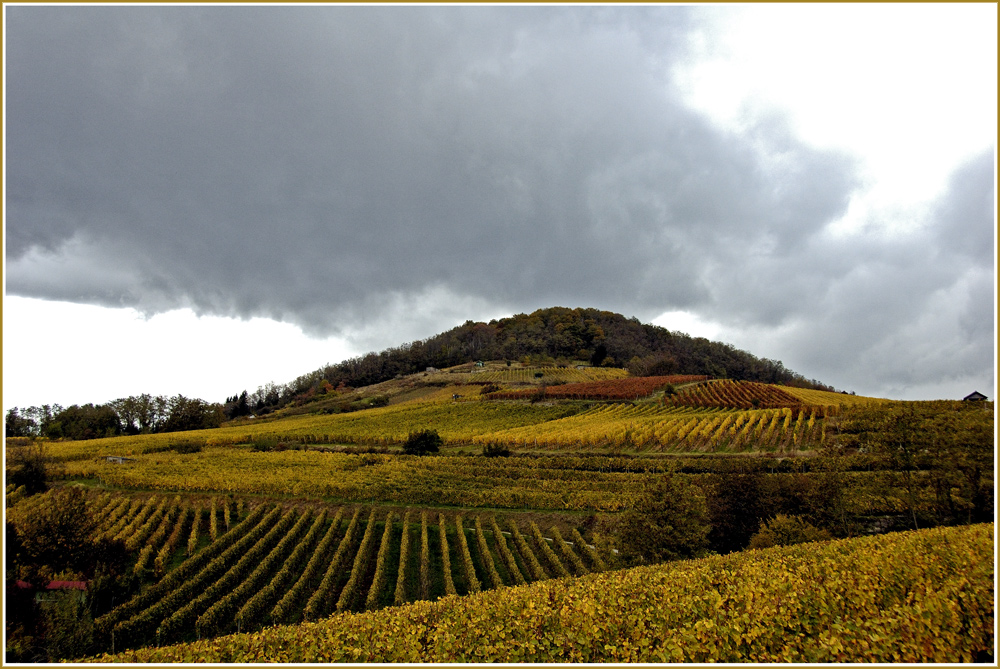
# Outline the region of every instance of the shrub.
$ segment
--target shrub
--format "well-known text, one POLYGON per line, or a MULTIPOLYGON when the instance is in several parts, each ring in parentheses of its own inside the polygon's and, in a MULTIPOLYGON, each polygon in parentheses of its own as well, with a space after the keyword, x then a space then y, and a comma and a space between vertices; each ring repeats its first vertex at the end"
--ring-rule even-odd
MULTIPOLYGON (((48 488, 47 483, 49 476, 46 457, 41 443, 28 443, 14 447, 6 449, 7 482, 17 488, 24 485, 27 496, 45 492, 48 488)), ((8 439, 8 443, 12 440, 8 439)))
POLYGON ((774 546, 785 546, 814 541, 821 541, 831 539, 830 533, 824 529, 818 528, 799 517, 780 514, 766 523, 750 540, 749 548, 766 548, 774 546))
POLYGON ((436 430, 423 430, 418 432, 410 433, 407 440, 403 446, 403 453, 411 455, 424 455, 432 453, 437 453, 444 442, 436 430))
POLYGON ((510 456, 510 450, 501 444, 488 443, 484 445, 482 451, 482 455, 486 457, 505 457, 510 456))
POLYGON ((204 441, 192 440, 184 440, 172 442, 169 447, 169 449, 181 454, 187 454, 201 452, 204 445, 204 441))
POLYGON ((278 443, 277 437, 267 436, 256 439, 251 445, 253 451, 260 452, 266 452, 275 450, 278 443))

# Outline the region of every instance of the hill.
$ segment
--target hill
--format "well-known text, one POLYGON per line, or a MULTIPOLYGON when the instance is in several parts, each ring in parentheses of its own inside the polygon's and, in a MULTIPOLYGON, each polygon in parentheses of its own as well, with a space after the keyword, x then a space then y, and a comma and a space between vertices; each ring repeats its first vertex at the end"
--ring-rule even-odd
POLYGON ((305 374, 283 388, 272 387, 259 390, 253 402, 256 409, 278 406, 323 384, 358 388, 434 368, 446 368, 478 360, 506 360, 558 365, 582 363, 598 367, 625 367, 633 376, 689 374, 831 391, 831 387, 787 369, 778 361, 758 357, 731 345, 685 334, 611 312, 588 308, 553 307, 484 323, 471 321, 432 337, 350 359, 305 374))
MULTIPOLYGON (((782 562, 799 572, 817 549, 729 557, 763 535, 794 543, 791 526, 839 537, 993 520, 993 403, 898 402, 744 381, 625 376, 619 369, 527 366, 500 363, 423 372, 352 391, 334 391, 292 416, 285 410, 212 429, 74 441, 11 439, 6 442, 8 534, 16 547, 7 580, 89 580, 100 571, 93 555, 118 575, 94 582, 87 595, 94 605, 62 619, 24 605, 7 657, 60 659, 200 639, 209 645, 136 651, 147 659, 206 657, 287 659, 282 648, 316 652, 315 659, 381 646, 387 653, 347 659, 547 659, 554 653, 582 661, 684 659, 860 661, 979 657, 993 642, 973 631, 974 620, 955 620, 950 602, 971 602, 940 570, 896 572, 886 566, 919 564, 912 545, 899 547, 869 573, 899 579, 885 594, 904 597, 900 606, 870 598, 869 580, 852 589, 859 568, 820 572, 802 582, 827 581, 837 590, 807 600, 818 609, 790 609, 804 598, 782 589, 718 589, 726 605, 708 609, 709 618, 633 619, 634 602, 652 596, 650 611, 687 611, 667 582, 652 588, 651 578, 681 573, 682 566, 600 574, 642 562, 662 561, 661 544, 681 557, 697 557, 710 549, 726 556, 707 563, 713 581, 694 585, 701 598, 722 571, 782 562), (472 642, 525 623, 539 653, 517 657, 520 641, 388 649, 379 630, 402 628, 399 638, 448 636, 432 619, 439 615, 463 625, 472 642), (729 612, 757 613, 761 602, 774 602, 778 614, 801 615, 837 635, 792 630, 765 614, 745 642, 732 636, 748 620, 729 612), (585 599, 588 620, 609 622, 607 628, 563 626, 562 583, 585 599), (412 431, 434 428, 443 440, 439 455, 417 456, 399 453, 412 431), (314 626, 272 627, 419 601, 394 611, 416 613, 417 628, 387 612, 337 617, 314 626), (931 603, 939 613, 914 642, 912 620, 929 612, 910 596, 943 593, 931 603), (55 489, 38 495, 29 490, 32 463, 43 462, 55 489), (314 411, 330 400, 362 405, 366 397, 383 397, 384 405, 349 411, 314 411), (523 611, 534 600, 537 619, 503 621, 503 612, 523 611), (74 549, 48 551, 55 528, 74 549), (668 628, 677 632, 676 644, 657 645, 668 628), (637 643, 626 648, 607 639, 624 634, 637 643), (631 603, 626 620, 613 608, 618 600, 631 603), (53 522, 75 508, 78 522, 53 522), (243 631, 248 634, 207 643, 208 638, 243 631), (238 644, 266 640, 243 655, 238 644), (831 627, 824 615, 851 620, 831 627)), ((816 564, 821 570, 844 561, 838 547, 816 564)), ((760 584, 787 583, 782 571, 761 576, 760 584)), ((871 562, 868 549, 858 552, 861 566, 871 562)), ((941 544, 951 552, 955 534, 941 544)))

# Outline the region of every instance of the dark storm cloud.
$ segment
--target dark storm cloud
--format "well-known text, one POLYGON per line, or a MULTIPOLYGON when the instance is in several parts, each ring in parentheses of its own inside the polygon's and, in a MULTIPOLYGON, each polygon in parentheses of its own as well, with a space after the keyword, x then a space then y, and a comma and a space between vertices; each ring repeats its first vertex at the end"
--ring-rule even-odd
POLYGON ((967 166, 920 235, 831 239, 827 226, 844 214, 858 182, 851 157, 806 146, 794 137, 780 116, 761 119, 744 133, 724 132, 681 102, 670 72, 688 58, 687 37, 697 10, 680 7, 18 7, 7 7, 7 287, 12 294, 139 308, 150 313, 186 305, 201 313, 281 318, 317 334, 352 334, 375 347, 432 334, 461 320, 555 305, 604 307, 648 320, 669 309, 688 308, 735 327, 794 331, 786 345, 818 368, 796 370, 819 377, 851 355, 837 344, 809 345, 822 338, 882 347, 949 289, 969 302, 959 318, 979 357, 986 323, 982 272, 992 273, 992 153, 967 166))
POLYGON ((848 160, 802 147, 773 127, 748 138, 725 135, 678 102, 668 72, 684 56, 686 9, 526 8, 16 8, 8 13, 8 221, 9 287, 14 293, 160 309, 181 305, 230 315, 275 315, 317 330, 335 328, 339 314, 397 290, 417 294, 444 285, 454 292, 512 305, 561 303, 606 304, 650 315, 705 299, 706 289, 695 270, 714 247, 764 238, 784 249, 844 211, 852 177, 848 160))

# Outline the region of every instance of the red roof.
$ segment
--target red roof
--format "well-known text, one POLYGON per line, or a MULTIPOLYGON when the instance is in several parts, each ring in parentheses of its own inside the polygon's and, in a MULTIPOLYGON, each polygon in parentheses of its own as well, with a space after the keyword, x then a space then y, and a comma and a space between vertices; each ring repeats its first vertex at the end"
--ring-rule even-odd
MULTIPOLYGON (((87 590, 87 581, 50 581, 45 589, 50 590, 58 590, 62 589, 71 590, 87 590)), ((33 589, 32 585, 24 581, 18 580, 16 583, 17 587, 21 589, 33 589)))

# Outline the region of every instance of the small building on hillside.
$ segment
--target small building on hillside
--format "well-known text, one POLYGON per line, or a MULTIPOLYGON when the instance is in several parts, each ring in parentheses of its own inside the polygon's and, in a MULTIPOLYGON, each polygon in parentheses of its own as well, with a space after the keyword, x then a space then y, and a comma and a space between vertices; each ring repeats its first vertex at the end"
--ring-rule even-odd
POLYGON ((87 581, 50 581, 44 588, 40 589, 24 581, 18 580, 16 586, 18 590, 35 592, 35 601, 39 603, 55 601, 62 595, 69 593, 74 593, 82 599, 86 599, 87 581))
POLYGON ((984 401, 988 399, 985 395, 982 394, 977 391, 975 391, 963 398, 963 401, 984 401))
POLYGON ((133 458, 129 458, 122 456, 106 456, 106 462, 116 464, 123 464, 126 462, 133 462, 134 460, 133 458))

